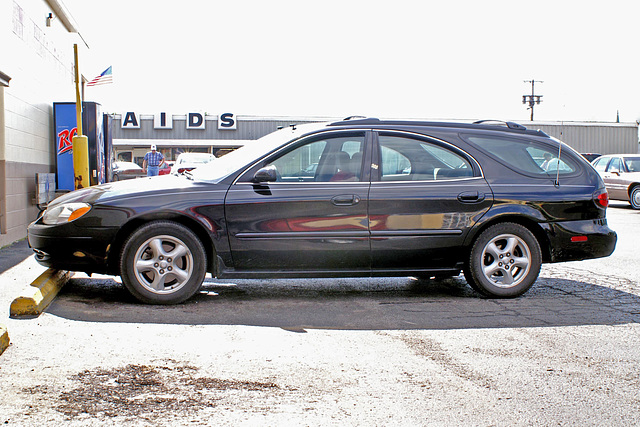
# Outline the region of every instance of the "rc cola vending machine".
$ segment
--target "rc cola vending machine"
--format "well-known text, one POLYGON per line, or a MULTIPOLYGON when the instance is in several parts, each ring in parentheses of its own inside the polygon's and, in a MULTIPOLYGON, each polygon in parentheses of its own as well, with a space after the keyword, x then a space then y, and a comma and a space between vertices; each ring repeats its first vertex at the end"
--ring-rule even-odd
MULTIPOLYGON (((108 116, 102 114, 100 104, 93 102, 83 102, 82 121, 83 134, 88 137, 88 144, 90 184, 95 185, 107 182, 110 171, 111 143, 109 125, 110 121, 108 116)), ((72 139, 77 133, 76 103, 71 102, 54 103, 54 120, 56 137, 57 189, 62 190, 67 190, 71 191, 75 189, 75 184, 74 180, 72 139)))

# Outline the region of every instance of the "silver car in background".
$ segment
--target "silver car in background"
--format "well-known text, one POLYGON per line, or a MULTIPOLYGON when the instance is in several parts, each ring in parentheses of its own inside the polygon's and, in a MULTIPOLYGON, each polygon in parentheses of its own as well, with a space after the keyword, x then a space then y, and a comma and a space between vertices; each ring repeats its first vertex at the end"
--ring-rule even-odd
POLYGON ((147 176, 146 172, 137 164, 133 162, 120 161, 112 163, 112 176, 111 181, 118 181, 128 179, 138 178, 147 176))
POLYGON ((640 154, 613 154, 599 157, 592 162, 593 166, 603 179, 610 199, 615 200, 628 201, 634 209, 640 209, 640 154))

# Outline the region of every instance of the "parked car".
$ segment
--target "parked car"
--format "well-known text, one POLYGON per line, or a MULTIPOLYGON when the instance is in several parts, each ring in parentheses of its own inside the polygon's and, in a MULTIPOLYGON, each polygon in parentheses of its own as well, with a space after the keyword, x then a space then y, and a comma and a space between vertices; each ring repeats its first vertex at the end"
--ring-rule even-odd
POLYGON ((593 162, 593 166, 603 178, 610 199, 615 200, 628 201, 634 209, 640 209, 640 154, 617 154, 601 156, 593 162))
POLYGON ((216 158, 213 154, 205 153, 183 153, 179 155, 171 169, 171 174, 180 174, 186 171, 191 171, 198 167, 216 160, 216 158))
POLYGON ((159 175, 165 175, 170 174, 172 166, 173 166, 174 162, 172 161, 165 161, 159 169, 159 175))
POLYGON ((142 177, 146 177, 146 172, 137 164, 133 162, 127 162, 120 161, 112 163, 112 181, 118 181, 122 180, 142 177))
POLYGON ((602 155, 601 154, 595 153, 581 153, 582 156, 590 162, 591 162, 602 155))
POLYGON ((537 279, 542 264, 603 257, 612 254, 618 236, 606 224, 607 193, 602 179, 580 154, 545 134, 514 123, 502 125, 392 121, 365 119, 293 126, 278 131, 187 174, 101 185, 72 192, 56 199, 28 229, 28 239, 40 264, 66 270, 120 275, 126 288, 137 298, 146 303, 167 304, 183 302, 199 290, 207 271, 217 278, 388 276, 446 277, 458 275, 461 270, 472 289, 491 297, 514 297, 525 293, 537 279), (561 155, 550 172, 540 168, 546 152, 561 155), (300 173, 317 161, 317 168, 311 177, 300 173))

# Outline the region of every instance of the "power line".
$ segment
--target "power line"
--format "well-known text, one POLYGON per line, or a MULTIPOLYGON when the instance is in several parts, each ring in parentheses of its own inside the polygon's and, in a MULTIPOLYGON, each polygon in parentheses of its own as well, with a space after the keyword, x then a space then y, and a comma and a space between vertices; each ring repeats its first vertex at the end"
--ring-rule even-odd
POLYGON ((528 107, 531 111, 531 121, 535 120, 534 119, 534 105, 542 103, 541 99, 543 95, 535 95, 535 83, 543 83, 543 81, 529 80, 525 80, 524 83, 531 83, 531 95, 522 95, 522 103, 526 105, 528 103, 528 107))

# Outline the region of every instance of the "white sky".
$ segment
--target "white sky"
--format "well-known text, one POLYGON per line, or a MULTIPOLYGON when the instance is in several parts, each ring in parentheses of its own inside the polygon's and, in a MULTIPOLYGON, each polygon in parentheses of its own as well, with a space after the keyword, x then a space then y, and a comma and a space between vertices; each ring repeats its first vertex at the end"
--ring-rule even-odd
POLYGON ((619 109, 621 122, 640 121, 640 62, 637 57, 640 46, 640 0, 463 1, 459 0, 418 1, 280 0, 185 0, 169 2, 142 0, 64 0, 91 49, 90 58, 80 58, 80 71, 90 80, 112 64, 115 84, 87 88, 86 100, 101 102, 107 112, 135 111, 140 113, 205 111, 211 114, 229 112, 241 115, 310 116, 336 117, 358 115, 392 118, 529 120, 530 114, 521 97, 532 89, 524 80, 537 79, 536 94, 543 95, 543 102, 535 108, 535 120, 615 121, 619 109))

